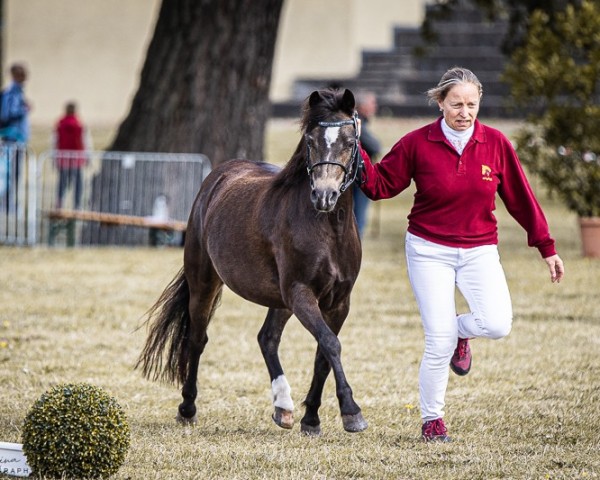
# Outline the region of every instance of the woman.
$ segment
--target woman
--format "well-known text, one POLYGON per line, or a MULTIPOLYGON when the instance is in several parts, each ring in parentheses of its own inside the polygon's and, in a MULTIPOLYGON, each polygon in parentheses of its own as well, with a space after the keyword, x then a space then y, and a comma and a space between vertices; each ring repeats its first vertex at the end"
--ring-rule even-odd
POLYGON ((408 217, 409 222, 405 246, 409 279, 420 311, 425 337, 425 348, 419 372, 420 404, 423 423, 422 436, 425 441, 450 441, 443 419, 444 398, 448 382, 448 366, 459 375, 466 375, 472 366, 469 339, 480 337, 498 339, 509 334, 512 322, 511 299, 497 249, 497 223, 494 214, 496 193, 501 198, 509 212, 526 231, 529 245, 537 248, 548 266, 552 282, 560 282, 564 273, 563 262, 556 253, 554 240, 550 236, 546 219, 527 181, 511 143, 501 132, 480 123, 477 119, 483 88, 477 77, 467 69, 455 67, 445 73, 436 87, 426 93, 432 103, 436 101, 443 115, 434 122, 409 133, 398 141, 379 163, 372 165, 365 151, 361 151, 365 161, 365 176, 362 190, 373 200, 391 198, 403 191, 414 180, 416 187, 413 206, 408 217), (455 285, 469 304, 470 312, 457 315, 455 308, 455 285))

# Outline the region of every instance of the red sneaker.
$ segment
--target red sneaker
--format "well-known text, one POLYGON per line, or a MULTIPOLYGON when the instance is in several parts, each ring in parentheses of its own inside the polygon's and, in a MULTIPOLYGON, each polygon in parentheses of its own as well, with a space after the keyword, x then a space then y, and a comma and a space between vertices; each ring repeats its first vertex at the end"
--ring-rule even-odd
POLYGON ((447 430, 441 417, 437 419, 430 421, 426 421, 422 426, 422 437, 425 442, 445 442, 443 443, 451 442, 451 438, 447 434, 447 430))
POLYGON ((460 376, 463 376, 469 373, 471 366, 472 361, 472 357, 468 339, 463 339, 459 338, 458 341, 457 346, 451 359, 450 366, 453 372, 460 376))

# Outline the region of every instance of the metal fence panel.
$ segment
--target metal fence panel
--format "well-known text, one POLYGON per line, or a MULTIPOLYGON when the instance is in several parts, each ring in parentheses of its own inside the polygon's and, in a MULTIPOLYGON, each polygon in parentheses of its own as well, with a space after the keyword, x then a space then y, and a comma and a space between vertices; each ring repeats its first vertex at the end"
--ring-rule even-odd
POLYGON ((25 143, 2 142, 0 146, 0 244, 13 245, 34 245, 36 238, 36 161, 35 156, 25 143))
MULTIPOLYGON (((98 222, 65 221, 61 233, 59 223, 48 219, 46 213, 57 208, 88 211, 142 217, 159 217, 163 219, 186 221, 201 183, 210 171, 210 163, 204 154, 180 154, 100 151, 86 152, 86 165, 81 168, 82 184, 81 202, 75 198, 74 184, 70 185, 60 203, 59 198, 60 170, 56 167, 56 158, 80 158, 83 152, 47 151, 40 155, 38 163, 38 181, 39 241, 63 241, 62 236, 73 235, 75 245, 147 245, 152 243, 151 235, 157 232, 135 226, 111 226, 98 222)), ((177 237, 165 241, 178 242, 177 237)))

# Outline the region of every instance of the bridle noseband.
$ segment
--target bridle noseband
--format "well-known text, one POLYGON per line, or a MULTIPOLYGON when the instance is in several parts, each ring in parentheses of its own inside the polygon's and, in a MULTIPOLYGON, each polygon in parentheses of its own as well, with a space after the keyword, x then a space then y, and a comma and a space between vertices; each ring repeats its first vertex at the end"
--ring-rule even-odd
POLYGON ((341 127, 347 125, 353 125, 355 132, 355 141, 352 149, 350 167, 348 168, 342 163, 335 161, 320 161, 311 166, 310 159, 310 143, 306 141, 307 153, 307 170, 311 183, 311 187, 313 186, 312 173, 315 167, 328 164, 340 167, 344 172, 344 182, 340 188, 340 192, 344 192, 350 185, 356 181, 359 173, 363 167, 363 159, 359 152, 359 140, 358 115, 355 110, 351 119, 330 122, 324 121, 318 122, 318 126, 325 127, 341 127))

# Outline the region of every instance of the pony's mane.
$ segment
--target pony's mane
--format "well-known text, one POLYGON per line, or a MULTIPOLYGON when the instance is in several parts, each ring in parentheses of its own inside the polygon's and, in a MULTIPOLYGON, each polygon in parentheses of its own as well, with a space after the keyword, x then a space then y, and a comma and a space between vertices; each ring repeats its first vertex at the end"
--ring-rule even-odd
POLYGON ((314 106, 310 107, 310 96, 305 99, 302 105, 301 110, 302 115, 299 121, 301 133, 301 137, 294 153, 291 158, 274 180, 274 186, 291 186, 308 180, 306 169, 306 147, 304 135, 318 125, 319 122, 326 121, 336 121, 352 113, 344 110, 343 95, 345 91, 329 88, 319 91, 321 102, 314 106))

